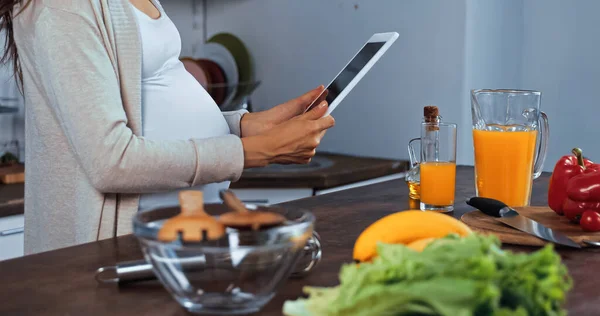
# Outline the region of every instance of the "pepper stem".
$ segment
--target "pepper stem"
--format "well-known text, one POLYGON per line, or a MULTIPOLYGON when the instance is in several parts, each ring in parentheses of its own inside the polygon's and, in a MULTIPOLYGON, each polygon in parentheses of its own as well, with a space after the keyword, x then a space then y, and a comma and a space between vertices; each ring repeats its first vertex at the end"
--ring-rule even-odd
POLYGON ((582 150, 579 148, 574 148, 573 147, 572 152, 577 158, 578 164, 585 169, 585 166, 583 158, 582 150))

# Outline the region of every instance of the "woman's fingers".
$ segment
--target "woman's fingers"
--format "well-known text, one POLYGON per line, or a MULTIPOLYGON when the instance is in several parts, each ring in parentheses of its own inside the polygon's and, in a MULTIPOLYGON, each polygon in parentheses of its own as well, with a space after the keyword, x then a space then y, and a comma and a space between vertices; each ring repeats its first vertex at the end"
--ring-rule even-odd
POLYGON ((328 115, 317 120, 312 121, 309 129, 310 129, 312 133, 320 133, 334 126, 335 124, 335 120, 332 116, 328 115))
POLYGON ((325 114, 327 110, 327 101, 322 101, 318 106, 305 113, 301 116, 299 117, 300 119, 309 120, 317 120, 325 115, 325 114))
POLYGON ((292 100, 292 102, 306 106, 310 104, 324 89, 324 85, 321 85, 316 88, 292 100))
POLYGON ((304 148, 317 148, 320 144, 321 140, 324 136, 327 130, 335 125, 335 121, 333 117, 327 116, 314 121, 310 122, 312 126, 310 127, 311 133, 306 136, 304 148))
POLYGON ((304 113, 306 108, 312 101, 316 99, 323 90, 323 86, 322 85, 296 98, 274 107, 266 111, 268 114, 268 120, 276 124, 286 121, 299 115, 304 113))
POLYGON ((335 120, 331 115, 327 115, 327 116, 321 118, 317 120, 317 126, 318 130, 325 130, 330 128, 334 126, 335 124, 335 120))
POLYGON ((318 133, 318 137, 321 139, 323 138, 327 131, 328 130, 323 130, 318 133))
POLYGON ((325 86, 321 85, 320 86, 296 98, 285 103, 297 113, 295 114, 302 114, 305 110, 319 95, 323 90, 325 86))
POLYGON ((323 90, 322 92, 309 101, 309 103, 305 104, 304 107, 304 111, 313 104, 313 99, 315 104, 316 103, 317 106, 320 102, 326 101, 327 96, 329 91, 327 90, 323 90))
POLYGON ((334 126, 335 122, 334 118, 329 115, 325 116, 328 106, 327 102, 323 101, 316 107, 308 112, 298 116, 293 119, 279 125, 273 130, 269 132, 267 136, 271 137, 271 141, 265 142, 270 149, 271 155, 268 161, 285 164, 304 164, 309 163, 316 153, 316 150, 320 144, 326 130, 334 126))

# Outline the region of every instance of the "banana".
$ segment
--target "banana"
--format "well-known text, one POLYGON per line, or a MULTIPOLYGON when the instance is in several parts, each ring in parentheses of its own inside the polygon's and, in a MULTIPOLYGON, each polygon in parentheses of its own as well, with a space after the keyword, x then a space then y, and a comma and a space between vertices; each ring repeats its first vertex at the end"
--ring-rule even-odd
POLYGON ((430 243, 439 238, 430 237, 428 238, 419 239, 408 244, 407 247, 419 252, 423 251, 424 248, 430 243))
POLYGON ((465 236, 473 232, 467 225, 456 219, 444 214, 433 212, 427 212, 415 210, 408 210, 388 215, 376 221, 369 226, 360 234, 355 243, 353 253, 353 258, 361 262, 368 261, 376 256, 376 246, 378 242, 398 244, 403 244, 407 245, 418 240, 428 238, 441 238, 446 236, 451 233, 455 233, 461 236, 465 236))

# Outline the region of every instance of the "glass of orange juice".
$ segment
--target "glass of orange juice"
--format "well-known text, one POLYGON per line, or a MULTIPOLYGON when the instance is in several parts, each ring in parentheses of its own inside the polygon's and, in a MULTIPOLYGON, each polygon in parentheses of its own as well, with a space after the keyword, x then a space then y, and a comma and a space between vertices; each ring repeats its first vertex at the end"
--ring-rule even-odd
POLYGON ((547 115, 540 110, 541 102, 541 92, 529 90, 502 90, 483 89, 471 91, 471 106, 472 112, 476 192, 477 196, 497 199, 512 207, 521 207, 529 205, 533 180, 541 175, 543 165, 546 155, 549 128, 547 115))
POLYGON ((439 123, 422 123, 421 138, 420 184, 420 209, 424 211, 451 212, 454 208, 456 168, 456 147, 457 125, 453 123, 437 122, 439 123))

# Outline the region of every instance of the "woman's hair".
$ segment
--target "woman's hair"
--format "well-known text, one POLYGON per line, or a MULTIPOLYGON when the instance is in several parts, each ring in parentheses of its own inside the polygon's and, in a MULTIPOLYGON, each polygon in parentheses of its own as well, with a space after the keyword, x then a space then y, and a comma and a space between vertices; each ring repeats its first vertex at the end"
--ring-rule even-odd
POLYGON ((13 13, 15 6, 25 3, 22 7, 23 9, 30 4, 32 0, 0 0, 0 32, 5 36, 4 51, 0 59, 0 63, 5 64, 11 61, 14 74, 18 80, 19 88, 22 84, 22 73, 19 62, 17 49, 14 38, 13 27, 13 13))

